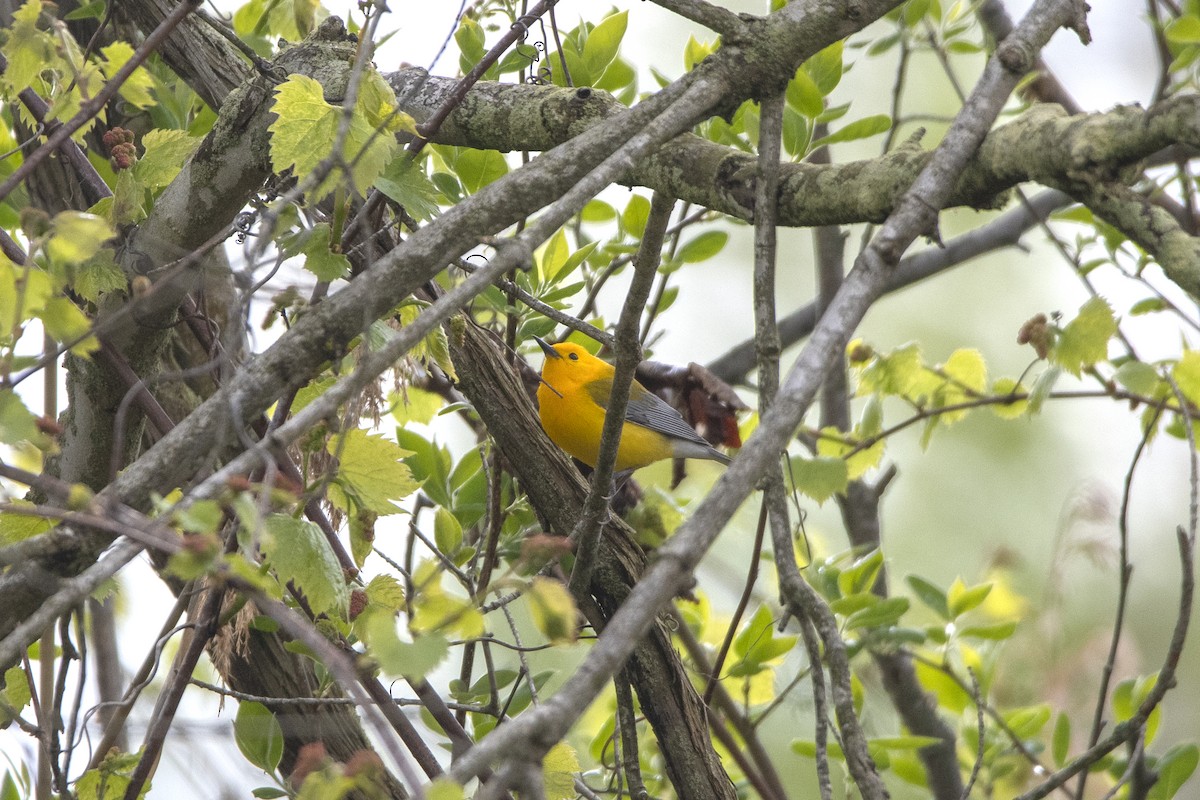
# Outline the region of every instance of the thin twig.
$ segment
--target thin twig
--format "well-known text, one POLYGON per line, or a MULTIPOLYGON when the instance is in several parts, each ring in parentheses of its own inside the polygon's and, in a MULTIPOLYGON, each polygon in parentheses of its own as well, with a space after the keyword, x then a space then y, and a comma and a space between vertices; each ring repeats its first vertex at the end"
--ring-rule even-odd
POLYGON ((578 597, 588 592, 600 536, 608 509, 614 469, 634 376, 641 354, 637 339, 639 321, 660 262, 664 236, 674 204, 674 199, 655 192, 638 255, 634 262, 635 273, 621 312, 615 337, 616 352, 615 369, 597 459, 580 519, 570 536, 576 543, 576 556, 569 582, 571 593, 578 597))

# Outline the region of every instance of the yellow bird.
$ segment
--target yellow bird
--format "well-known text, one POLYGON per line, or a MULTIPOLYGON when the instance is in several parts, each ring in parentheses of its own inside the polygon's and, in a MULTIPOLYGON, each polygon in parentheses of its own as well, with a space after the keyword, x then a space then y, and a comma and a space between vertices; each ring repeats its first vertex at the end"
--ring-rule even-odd
MULTIPOLYGON (((613 383, 614 367, 573 343, 550 344, 535 336, 546 356, 537 393, 541 423, 552 441, 576 459, 594 468, 598 458, 602 430, 613 383)), ((636 469, 666 458, 710 459, 728 465, 729 457, 715 449, 690 426, 676 410, 635 380, 632 384, 614 470, 619 471, 636 469)))

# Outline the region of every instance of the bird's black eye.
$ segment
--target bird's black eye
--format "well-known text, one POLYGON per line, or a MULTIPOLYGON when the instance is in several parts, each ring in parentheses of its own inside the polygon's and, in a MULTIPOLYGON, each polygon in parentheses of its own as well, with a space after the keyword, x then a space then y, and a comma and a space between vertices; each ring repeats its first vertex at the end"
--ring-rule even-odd
POLYGON ((570 353, 569 356, 570 360, 578 361, 578 354, 574 353, 570 353))

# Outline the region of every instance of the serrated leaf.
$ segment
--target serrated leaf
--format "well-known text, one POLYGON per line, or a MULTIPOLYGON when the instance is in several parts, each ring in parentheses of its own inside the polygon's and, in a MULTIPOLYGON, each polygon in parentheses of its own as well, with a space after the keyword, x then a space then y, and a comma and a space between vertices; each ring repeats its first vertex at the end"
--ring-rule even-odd
POLYGON ((578 614, 574 600, 570 593, 562 583, 552 579, 538 576, 534 578, 525 596, 529 604, 531 616, 535 625, 551 644, 569 644, 576 641, 578 631, 577 620, 578 614))
POLYGON ((301 255, 305 256, 304 267, 321 281, 329 282, 349 276, 350 270, 350 261, 344 254, 333 252, 331 248, 331 229, 329 223, 322 222, 314 225, 312 229, 301 234, 295 242, 289 242, 288 255, 301 255))
POLYGON ((472 638, 482 635, 484 628, 482 613, 472 604, 471 599, 450 595, 442 585, 442 574, 434 561, 425 561, 415 570, 412 581, 416 594, 412 602, 413 615, 409 625, 413 631, 419 633, 438 631, 453 632, 461 638, 472 638))
POLYGON ((92 326, 91 321, 68 297, 54 297, 47 301, 44 307, 36 316, 42 321, 48 334, 58 342, 74 342, 69 351, 76 355, 86 355, 100 348, 100 342, 93 336, 88 336, 92 326))
MULTIPOLYGON (((1002 419, 1015 419, 1024 415, 1029 409, 1028 400, 1022 398, 1009 402, 993 403, 990 410, 1002 419)), ((999 378, 992 384, 991 393, 996 396, 1027 394, 1025 387, 1017 383, 1012 378, 999 378)))
POLYGON ((5 685, 0 694, 0 698, 3 702, 0 706, 0 726, 6 726, 12 722, 12 714, 19 714, 24 707, 31 701, 32 695, 25 670, 18 664, 7 669, 4 674, 5 685))
POLYGON ((1093 297, 1084 303, 1076 317, 1062 331, 1051 352, 1052 360, 1077 377, 1082 373, 1083 369, 1091 366, 1107 357, 1108 343, 1117 330, 1117 324, 1111 308, 1106 301, 1099 297, 1093 297))
POLYGON ((863 394, 879 393, 885 395, 909 396, 915 389, 924 371, 919 345, 912 343, 895 349, 889 353, 876 355, 860 373, 859 392, 863 394))
POLYGON ((404 588, 397 579, 389 575, 381 574, 372 578, 365 588, 366 595, 370 603, 376 604, 395 612, 404 607, 404 588))
POLYGON ((113 238, 117 233, 104 218, 90 213, 74 211, 64 211, 56 214, 51 223, 51 235, 45 246, 46 254, 58 265, 73 265, 87 260, 96 255, 105 242, 113 238))
POLYGON ((128 285, 125 275, 113 259, 112 250, 102 249, 96 256, 85 263, 76 267, 72 287, 81 298, 93 303, 97 303, 103 294, 116 291, 124 291, 128 285))
POLYGON ((352 506, 382 515, 399 513, 402 509, 394 503, 415 491, 419 486, 407 464, 400 461, 414 453, 379 435, 355 428, 329 441, 327 451, 338 458, 338 471, 334 482, 329 487, 330 499, 347 510, 352 506))
MULTIPOLYGON (((305 180, 331 153, 313 143, 336 143, 338 126, 345 111, 326 102, 321 84, 305 76, 294 74, 276 88, 272 110, 278 118, 268 127, 272 135, 270 146, 272 162, 277 173, 291 168, 298 180, 305 180)), ((357 105, 350 115, 349 129, 344 144, 343 163, 352 164, 350 178, 354 189, 363 194, 376 180, 399 148, 393 136, 375 134, 375 128, 357 105)), ((318 198, 328 195, 337 186, 336 171, 324 179, 312 192, 318 198)))
POLYGON ((9 444, 15 444, 22 441, 35 441, 38 433, 35 416, 27 409, 21 399, 10 389, 0 389, 0 443, 9 444))
POLYGON ((293 582, 304 594, 312 610, 317 614, 333 612, 344 615, 348 609, 349 590, 340 565, 322 531, 313 523, 274 513, 265 520, 266 535, 263 541, 263 549, 282 582, 293 582))
POLYGON ((792 478, 797 489, 809 497, 821 504, 834 495, 845 491, 849 482, 849 471, 846 462, 839 458, 820 457, 812 459, 797 457, 790 460, 792 478))
MULTIPOLYGON (((155 85, 154 79, 144 67, 138 66, 129 74, 121 85, 119 91, 120 96, 136 108, 147 109, 155 104, 155 98, 151 91, 155 85)), ((104 60, 102 70, 106 78, 113 79, 116 74, 134 55, 134 48, 126 42, 118 41, 99 49, 104 60)))
POLYGON ((552 747, 543 760, 542 767, 546 800, 571 800, 578 795, 575 786, 575 776, 581 770, 575 750, 564 742, 559 742, 552 747))
POLYGON ((166 186, 178 175, 184 164, 192 155, 201 142, 199 137, 190 136, 185 130, 154 129, 146 133, 140 142, 146 151, 135 163, 132 169, 134 176, 144 185, 152 189, 166 186))
POLYGON ((397 634, 394 613, 383 609, 368 608, 356 622, 356 629, 361 629, 370 653, 387 673, 422 679, 442 662, 448 652, 448 644, 445 638, 437 633, 428 633, 415 637, 412 642, 402 642, 397 634))
POLYGON ((391 160, 380 177, 376 179, 375 186, 388 197, 402 206, 417 221, 426 221, 435 216, 440 210, 441 192, 430 179, 422 166, 404 154, 391 160))
POLYGON ((280 762, 283 752, 283 736, 281 726, 272 712, 259 702, 240 701, 234 724, 235 741, 239 749, 247 760, 269 774, 274 774, 280 762))

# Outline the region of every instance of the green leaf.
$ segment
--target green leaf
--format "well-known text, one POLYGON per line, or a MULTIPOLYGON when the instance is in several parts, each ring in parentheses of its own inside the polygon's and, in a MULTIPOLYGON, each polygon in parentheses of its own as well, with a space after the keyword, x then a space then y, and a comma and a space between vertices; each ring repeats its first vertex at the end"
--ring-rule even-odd
POLYGON ((583 60, 589 72, 597 78, 601 76, 616 57, 627 27, 628 11, 622 11, 605 18, 590 31, 582 53, 583 60))
POLYGON ((849 482, 848 466, 845 461, 839 458, 820 457, 812 459, 796 457, 790 460, 793 481, 800 491, 814 500, 822 504, 835 494, 845 492, 849 482))
POLYGON ((478 150, 463 148, 454 163, 452 168, 464 187, 469 193, 473 193, 508 173, 508 166, 502 154, 494 150, 478 150))
POLYGON ((575 776, 581 770, 575 750, 563 741, 553 746, 543 759, 542 766, 546 800, 571 800, 578 796, 575 786, 575 776))
POLYGON ((327 451, 338 458, 338 471, 334 482, 329 487, 330 499, 346 510, 352 506, 382 515, 399 513, 402 509, 393 502, 408 496, 420 486, 408 466, 400 460, 414 454, 378 434, 369 434, 364 430, 355 428, 338 437, 331 439, 327 446, 327 451))
POLYGON ((1169 309, 1168 305, 1163 299, 1156 297, 1150 297, 1136 302, 1130 309, 1130 316, 1139 316, 1169 309))
POLYGON ((679 250, 675 256, 684 263, 694 263, 706 260, 718 254, 728 241, 729 235, 723 231, 706 231, 695 238, 685 243, 679 250))
POLYGON ((3 47, 3 53, 8 63, 2 77, 3 82, 14 96, 32 84, 44 70, 62 64, 55 41, 49 33, 38 29, 37 24, 42 8, 42 0, 28 0, 13 13, 9 31, 3 47))
POLYGON ((144 135, 141 142, 146 152, 135 163, 132 169, 134 176, 145 186, 152 189, 166 186, 178 175, 184 164, 191 156, 201 142, 201 138, 191 136, 180 130, 154 129, 144 135))
POLYGON ((863 139, 872 136, 885 132, 891 128, 892 122, 890 116, 881 114, 867 117, 850 123, 844 126, 837 131, 813 142, 811 146, 814 149, 819 146, 863 139))
POLYGON ((65 343, 79 341, 71 346, 70 351, 76 355, 85 355, 100 348, 100 343, 95 337, 88 335, 91 330, 91 321, 68 297, 54 297, 47 301, 46 305, 37 315, 42 321, 48 334, 57 341, 65 343))
POLYGON ((435 514, 435 543, 441 552, 452 557, 461 548, 463 541, 463 535, 462 526, 449 509, 442 507, 438 507, 435 514))
POLYGON ((895 597, 891 598, 882 598, 877 602, 850 615, 845 622, 847 629, 869 628, 888 626, 898 621, 908 610, 910 606, 909 600, 904 597, 895 597))
MULTIPOLYGON (((55 522, 32 513, 28 514, 15 513, 11 512, 0 512, 0 545, 12 544, 32 537, 51 529, 55 526, 55 522)), ((24 499, 9 500, 9 505, 27 507, 32 511, 34 504, 24 499)), ((2 433, 3 425, 3 412, 2 407, 5 402, 4 398, 5 392, 0 392, 0 441, 4 441, 2 433)))
POLYGON ((1117 369, 1114 378, 1133 393, 1149 396, 1154 394, 1157 388, 1161 383, 1161 377, 1157 369, 1152 365, 1144 362, 1131 360, 1124 363, 1117 369))
POLYGON ((1046 370, 1039 376, 1032 389, 1028 401, 1028 407, 1030 412, 1035 414, 1039 412, 1042 406, 1051 393, 1062 371, 1059 367, 1055 366, 1046 370))
POLYGON ((622 216, 622 225, 626 233, 635 238, 640 238, 644 232, 648 220, 650 209, 650 201, 643 196, 635 194, 631 196, 622 216))
POLYGON ((1055 765, 1060 768, 1066 763, 1071 737, 1071 724, 1069 716, 1060 711, 1056 718, 1052 736, 1051 752, 1055 765))
POLYGON ((992 590, 992 583, 986 583, 967 588, 960 577, 952 583, 948 593, 949 610, 952 617, 957 617, 975 608, 983 602, 992 590))
MULTIPOLYGON (((143 67, 138 65, 120 86, 119 93, 123 99, 138 109, 148 109, 156 103, 151 90, 155 87, 154 77, 143 67)), ((134 55, 134 48, 126 42, 118 41, 99 49, 104 60, 101 67, 106 78, 112 80, 116 74, 134 55)))
POLYGON ((949 608, 949 602, 945 592, 932 583, 916 575, 910 575, 906 577, 906 581, 917 597, 921 602, 947 620, 952 618, 949 608))
POLYGON ((963 626, 957 630, 960 636, 995 641, 1000 641, 1010 638, 1016 630, 1018 623, 1013 621, 963 626))
MULTIPOLYGON (((1002 419, 1015 419, 1024 415, 1029 410, 1029 401, 1023 398, 1005 403, 996 403, 991 405, 992 412, 1002 419)), ((1023 394, 1027 393, 1027 389, 1010 378, 999 378, 993 384, 991 390, 993 395, 1002 397, 1008 395, 1023 394)))
POLYGON ((442 777, 434 780, 425 788, 424 793, 426 800, 464 800, 465 796, 462 786, 450 779, 442 777))
POLYGON ((886 354, 876 355, 861 372, 860 379, 860 394, 878 393, 885 395, 909 396, 915 389, 924 371, 919 345, 912 343, 900 347, 886 354))
POLYGON ((1179 45, 1191 45, 1200 44, 1200 18, 1193 14, 1187 14, 1173 21, 1166 27, 1165 36, 1169 42, 1179 45))
POLYGON ((569 246, 563 229, 559 229, 544 245, 535 259, 539 279, 544 283, 552 282, 564 266, 570 254, 569 246))
POLYGON ((302 231, 296 236, 284 239, 284 252, 290 256, 305 256, 304 267, 320 280, 329 282, 349 276, 350 262, 345 255, 331 251, 331 229, 329 223, 322 222, 315 225, 309 230, 302 231))
POLYGON ((539 576, 534 578, 525 596, 529 604, 530 614, 536 627, 551 644, 570 644, 576 640, 578 631, 578 613, 573 597, 560 581, 539 576))
POLYGON ((815 82, 805 70, 800 69, 788 84, 786 91, 787 103, 800 113, 809 118, 817 118, 825 109, 824 95, 815 82))
MULTIPOLYGON (((331 153, 313 143, 334 143, 344 110, 325 102, 321 84, 305 76, 294 74, 275 89, 275 99, 272 110, 278 117, 269 127, 272 136, 270 146, 272 162, 277 173, 291 168, 297 178, 303 182, 331 153)), ((350 178, 353 188, 362 194, 371 186, 398 149, 397 141, 390 135, 375 135, 376 128, 359 105, 352 112, 341 161, 352 165, 350 178)), ((313 193, 318 198, 326 196, 337 187, 336 171, 321 181, 313 193)))
POLYGON ((844 41, 840 40, 820 51, 803 64, 803 70, 809 75, 821 94, 826 96, 832 93, 839 83, 844 71, 843 62, 844 41))
POLYGON ((13 444, 23 441, 35 441, 39 433, 34 415, 27 409, 22 401, 12 389, 0 389, 0 443, 13 444))
POLYGON ((406 155, 402 154, 389 162, 383 173, 375 182, 375 186, 388 197, 402 206, 417 221, 426 221, 435 216, 440 210, 441 193, 427 175, 424 168, 406 155))
POLYGON ((116 232, 104 218, 90 213, 74 211, 64 211, 54 216, 51 225, 52 233, 45 247, 47 255, 58 265, 71 265, 85 261, 96 255, 104 243, 115 236, 116 232))
POLYGON ((15 665, 6 670, 4 674, 5 687, 0 693, 0 727, 6 727, 12 722, 14 714, 19 714, 32 699, 32 694, 24 668, 20 665, 15 665))
POLYGON ((1107 357, 1108 343, 1117 330, 1117 324, 1111 308, 1106 301, 1099 297, 1093 297, 1084 303, 1076 317, 1063 329, 1051 353, 1052 360, 1077 377, 1087 368, 1107 357))
POLYGON ((126 290, 128 283, 123 272, 114 260, 112 250, 103 249, 93 258, 75 268, 75 275, 72 285, 78 295, 89 302, 96 303, 102 295, 110 292, 126 290))
POLYGON ((881 550, 876 548, 858 560, 838 576, 838 589, 845 596, 866 592, 871 590, 883 565, 883 554, 881 550))
POLYGON ((396 612, 404 607, 404 589, 397 579, 389 575, 382 574, 374 576, 364 589, 370 603, 375 604, 396 612))
POLYGON ((1194 404, 1200 401, 1200 351, 1186 350, 1172 369, 1172 377, 1185 397, 1194 404))
POLYGON ((1169 800, 1174 797, 1191 776, 1200 762, 1200 749, 1194 743, 1182 743, 1172 747, 1158 759, 1154 766, 1158 779, 1147 795, 1147 800, 1169 800))
POLYGON ((397 634, 394 613, 381 608, 368 608, 359 618, 369 654, 377 660, 385 672, 395 675, 402 675, 421 679, 439 665, 448 652, 448 643, 444 637, 436 633, 428 633, 418 636, 411 642, 401 641, 397 634))
POLYGON ((259 702, 240 701, 234 724, 235 741, 239 749, 248 761, 269 774, 273 774, 278 767, 283 753, 283 736, 280 724, 272 712, 259 702))
POLYGON ((1035 706, 1021 708, 1008 712, 1003 715, 1006 722, 1018 738, 1028 739, 1037 735, 1051 718, 1052 713, 1048 704, 1042 704, 1035 706))
POLYGON ((322 531, 312 523, 280 514, 274 514, 266 518, 266 533, 263 542, 263 549, 282 582, 293 582, 304 594, 312 610, 318 614, 332 612, 344 615, 348 607, 349 590, 340 565, 322 531))
POLYGON ((288 792, 279 788, 270 786, 258 787, 251 790, 252 796, 261 800, 275 800, 288 796, 288 792))

